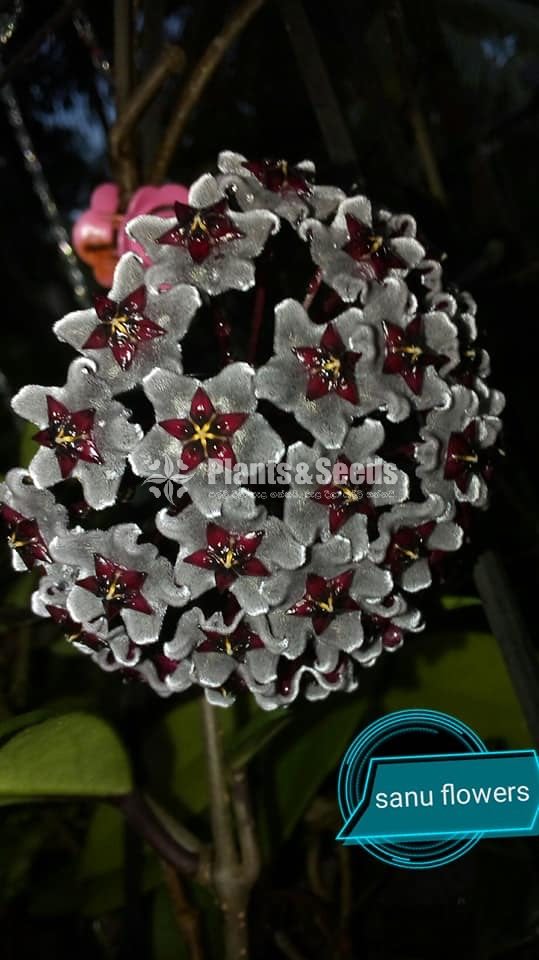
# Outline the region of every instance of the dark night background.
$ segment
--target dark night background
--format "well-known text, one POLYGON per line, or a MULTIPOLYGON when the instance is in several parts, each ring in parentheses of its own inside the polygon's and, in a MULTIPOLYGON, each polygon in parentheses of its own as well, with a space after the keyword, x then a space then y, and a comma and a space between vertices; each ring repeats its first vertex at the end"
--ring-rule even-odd
MULTIPOLYGON (((357 157, 331 160, 305 81, 307 49, 300 66, 283 23, 281 3, 267 2, 231 49, 193 112, 166 179, 188 184, 204 170, 213 170, 219 149, 316 161, 319 183, 357 184, 392 209, 413 212, 430 247, 442 256, 450 280, 469 289, 479 304, 479 328, 492 360, 492 384, 506 392, 504 464, 496 482, 492 508, 477 526, 473 550, 494 549, 507 571, 508 607, 518 610, 536 640, 539 525, 536 476, 539 283, 539 5, 512 0, 342 0, 337 4, 304 3, 357 157), (442 193, 432 189, 432 165, 438 170, 442 193)), ((503 661, 477 597, 472 576, 473 556, 469 550, 443 594, 431 599, 428 631, 366 678, 361 710, 351 720, 346 702, 297 709, 295 747, 289 731, 275 738, 253 780, 263 796, 266 775, 286 783, 291 769, 317 767, 304 796, 283 792, 282 809, 295 808, 289 819, 265 813, 266 865, 253 899, 254 958, 287 957, 273 941, 273 930, 281 930, 303 959, 417 960, 436 957, 531 960, 539 945, 539 864, 536 841, 487 841, 449 868, 412 874, 395 870, 353 850, 344 873, 335 851, 334 769, 355 728, 384 710, 416 705, 446 709, 475 726, 493 747, 525 747, 533 744, 503 661), (329 739, 327 762, 315 731, 344 729, 342 741, 329 739), (350 902, 343 906, 345 879, 351 884, 350 902)), ((4 960, 146 956, 160 960, 183 956, 156 864, 103 804, 65 803, 0 807, 0 939, 4 960)), ((2 720, 52 704, 83 706, 107 716, 137 756, 140 780, 205 831, 204 804, 167 784, 164 772, 170 765, 180 777, 186 724, 176 705, 149 700, 66 652, 48 627, 35 627, 25 611, 30 588, 13 577, 5 550, 0 571, 0 738, 2 720)), ((9 396, 26 382, 61 384, 72 351, 51 336, 52 323, 75 306, 60 255, 8 121, 5 105, 0 102, 0 284, 2 308, 0 367, 4 375, 0 414, 0 469, 3 473, 23 457, 25 438, 9 409, 9 396)), ((69 230, 96 185, 110 178, 107 131, 116 110, 109 76, 99 72, 68 17, 12 73, 13 88, 63 221, 69 230)), ((165 39, 183 46, 190 69, 237 3, 141 2, 138 6, 137 63, 141 72, 165 39)), ((138 157, 147 164, 181 88, 183 77, 172 77, 138 131, 138 157)), ((0 50, 5 68, 62 3, 26 2, 15 37, 0 50)), ((113 59, 112 4, 94 1, 84 5, 105 58, 113 59)), ((208 958, 216 956, 214 909, 194 890, 207 927, 208 958)), ((529 673, 523 680, 533 695, 535 678, 529 673)))

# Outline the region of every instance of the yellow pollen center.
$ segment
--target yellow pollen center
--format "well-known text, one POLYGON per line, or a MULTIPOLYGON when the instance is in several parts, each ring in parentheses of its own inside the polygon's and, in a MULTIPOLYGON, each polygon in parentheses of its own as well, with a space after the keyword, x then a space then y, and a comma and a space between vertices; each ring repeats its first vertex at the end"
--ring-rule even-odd
POLYGON ((334 597, 330 594, 327 599, 327 601, 317 601, 318 607, 323 611, 329 613, 334 613, 334 597))
POLYGON ((419 559, 419 553, 407 549, 402 547, 397 544, 396 546, 398 550, 411 560, 415 561, 415 560, 419 559))
POLYGON ((61 427, 57 434, 55 439, 55 443, 59 445, 69 445, 79 440, 82 440, 87 438, 85 433, 79 434, 66 434, 64 431, 64 427, 61 427))
POLYGON ((347 501, 354 502, 359 499, 358 492, 352 488, 343 484, 340 488, 344 497, 347 501))
POLYGON ((405 346, 396 351, 408 355, 415 361, 423 354, 423 350, 420 346, 405 346))
POLYGON ((340 373, 341 367, 341 360, 336 357, 332 356, 323 362, 322 365, 323 370, 327 372, 336 376, 340 373))
POLYGON ((28 540, 21 540, 17 539, 17 533, 11 533, 8 538, 8 544, 12 549, 16 549, 24 547, 28 545, 32 541, 28 540))
POLYGON ((200 213, 197 213, 190 224, 189 231, 192 235, 196 230, 200 230, 205 233, 209 232, 207 226, 200 213))
POLYGON ((226 653, 228 656, 232 656, 234 652, 233 646, 229 637, 228 636, 224 638, 224 644, 226 653))
POLYGON ((478 463, 478 455, 459 455, 453 454, 452 459, 463 462, 472 463, 478 463))
POLYGON ((212 416, 207 422, 202 425, 200 425, 191 420, 191 422, 193 429, 193 435, 188 442, 192 443, 196 442, 200 442, 206 454, 207 449, 207 440, 213 440, 220 439, 220 435, 216 433, 212 432, 212 424, 216 416, 212 416))
POLYGON ((127 319, 123 314, 122 316, 114 317, 110 323, 112 331, 126 337, 130 337, 130 333, 127 319))
POLYGON ((226 554, 222 561, 225 568, 230 569, 234 565, 235 559, 234 550, 230 547, 228 547, 226 554))
POLYGON ((384 242, 383 237, 377 235, 369 237, 370 253, 376 253, 381 248, 384 242))
POLYGON ((106 600, 113 600, 116 596, 119 591, 119 587, 116 574, 107 590, 106 596, 106 600))

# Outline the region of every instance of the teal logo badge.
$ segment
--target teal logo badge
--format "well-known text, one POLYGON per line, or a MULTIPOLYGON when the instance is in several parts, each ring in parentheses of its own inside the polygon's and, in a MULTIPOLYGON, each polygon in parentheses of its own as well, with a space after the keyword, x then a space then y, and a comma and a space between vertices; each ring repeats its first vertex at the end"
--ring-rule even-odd
POLYGON ((475 732, 456 718, 432 710, 404 710, 389 715, 370 725, 351 744, 341 764, 338 785, 338 798, 344 824, 336 839, 346 844, 358 844, 379 859, 400 867, 424 869, 443 865, 464 855, 484 836, 497 837, 539 835, 539 762, 535 750, 490 752, 475 732), (411 742, 425 744, 425 753, 408 754, 405 746, 411 742))

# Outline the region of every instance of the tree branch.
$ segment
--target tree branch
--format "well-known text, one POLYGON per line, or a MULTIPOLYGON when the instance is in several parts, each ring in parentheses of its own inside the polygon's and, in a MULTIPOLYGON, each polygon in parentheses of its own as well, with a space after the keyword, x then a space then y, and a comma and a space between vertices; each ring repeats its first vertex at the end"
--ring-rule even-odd
MULTIPOLYGON (((113 64, 116 110, 116 115, 119 121, 127 107, 133 83, 133 11, 132 0, 114 0, 114 57, 113 64)), ((121 151, 114 159, 115 174, 119 189, 119 210, 122 211, 126 208, 129 198, 137 186, 137 169, 131 139, 124 138, 121 151)))
POLYGON ((116 170, 123 170, 123 165, 128 163, 128 155, 132 148, 131 138, 134 128, 141 116, 160 89, 166 78, 173 73, 180 73, 184 68, 186 59, 183 50, 177 45, 167 45, 159 58, 130 96, 119 113, 116 122, 110 131, 109 138, 110 151, 113 165, 116 170))
POLYGON ((124 796, 110 801, 118 806, 132 828, 157 852, 160 857, 186 876, 195 878, 200 882, 207 880, 204 858, 201 851, 181 844, 158 816, 142 792, 136 790, 124 796))
POLYGON ((246 914, 249 892, 249 885, 244 875, 243 866, 238 857, 234 838, 229 795, 226 781, 222 749, 216 715, 219 708, 212 706, 204 696, 202 703, 203 723, 209 784, 210 810, 215 853, 212 876, 223 914, 225 935, 225 960, 246 960, 248 953, 246 914))
POLYGON ((432 196, 442 205, 447 206, 447 196, 434 150, 428 126, 413 82, 409 51, 409 46, 402 6, 400 0, 390 0, 386 10, 386 21, 398 72, 408 110, 408 118, 413 131, 418 155, 424 171, 426 181, 432 196))
POLYGON ((156 157, 150 179, 154 183, 161 183, 164 179, 176 147, 185 129, 192 111, 228 49, 246 26, 250 20, 266 0, 243 0, 219 34, 211 42, 193 70, 182 92, 156 157))
POLYGON ((503 654, 512 682, 530 731, 535 742, 539 742, 539 669, 534 646, 502 560, 495 551, 485 551, 477 560, 474 571, 475 583, 491 628, 503 654))
POLYGON ((343 171, 349 171, 358 174, 358 157, 347 127, 339 102, 332 85, 329 73, 320 52, 316 37, 303 4, 300 0, 280 0, 279 4, 284 23, 314 112, 319 125, 330 160, 343 171))
POLYGON ((0 75, 0 87, 11 81, 33 56, 37 54, 44 41, 50 33, 55 33, 58 29, 71 15, 80 0, 67 0, 36 32, 23 46, 19 52, 10 62, 0 75))
POLYGON ((254 885, 260 871, 260 855, 256 833, 256 829, 252 809, 246 770, 242 769, 234 772, 232 779, 231 789, 232 799, 244 873, 249 886, 254 885))
POLYGON ((177 923, 188 950, 190 960, 204 960, 204 956, 200 936, 200 930, 198 914, 194 907, 189 902, 175 868, 166 859, 161 859, 162 869, 177 923))

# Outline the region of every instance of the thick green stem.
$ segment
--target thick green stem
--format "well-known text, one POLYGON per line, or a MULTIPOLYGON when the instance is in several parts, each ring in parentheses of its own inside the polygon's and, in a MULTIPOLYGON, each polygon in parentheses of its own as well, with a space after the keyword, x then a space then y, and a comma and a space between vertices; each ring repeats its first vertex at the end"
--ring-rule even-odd
POLYGON ((225 773, 222 748, 216 709, 204 697, 202 703, 203 721, 209 785, 211 819, 214 845, 213 882, 223 914, 225 942, 225 960, 246 960, 248 955, 247 910, 250 886, 243 863, 238 856, 235 840, 229 793, 225 773))

